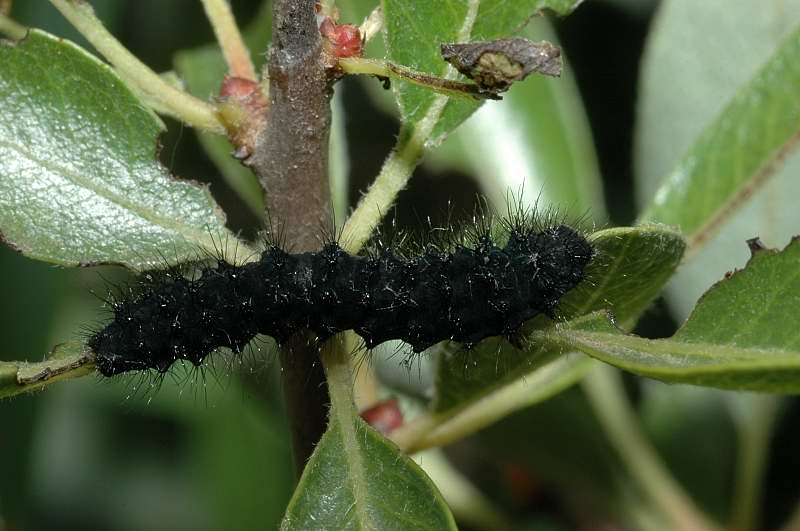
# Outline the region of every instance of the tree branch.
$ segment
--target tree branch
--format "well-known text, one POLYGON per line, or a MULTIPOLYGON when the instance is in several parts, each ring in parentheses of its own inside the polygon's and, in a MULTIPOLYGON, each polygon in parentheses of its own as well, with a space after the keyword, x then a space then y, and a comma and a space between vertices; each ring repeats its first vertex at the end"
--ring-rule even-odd
MULTIPOLYGON (((253 153, 247 162, 256 174, 265 190, 266 208, 271 224, 282 233, 288 246, 296 253, 319 248, 321 230, 330 224, 330 188, 328 178, 328 144, 331 121, 330 101, 331 91, 323 60, 323 50, 314 9, 315 0, 276 0, 273 5, 272 44, 265 76, 269 78, 270 98, 265 127, 258 135, 253 153)), ((302 470, 316 443, 324 432, 329 400, 316 346, 304 338, 296 338, 281 352, 283 391, 292 425, 295 460, 298 472, 302 470)))

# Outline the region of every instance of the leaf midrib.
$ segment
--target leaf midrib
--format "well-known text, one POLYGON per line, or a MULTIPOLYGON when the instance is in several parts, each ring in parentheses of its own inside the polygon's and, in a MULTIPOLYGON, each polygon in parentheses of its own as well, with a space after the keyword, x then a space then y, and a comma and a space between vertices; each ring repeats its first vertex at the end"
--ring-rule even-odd
POLYGON ((757 363, 767 362, 768 366, 774 366, 775 362, 783 360, 787 365, 800 367, 800 353, 788 350, 753 347, 740 347, 730 344, 718 344, 703 342, 688 342, 670 338, 654 340, 632 336, 626 336, 603 332, 593 332, 569 330, 564 335, 570 341, 578 341, 595 346, 606 346, 610 348, 620 348, 646 352, 655 358, 658 354, 684 355, 698 358, 737 363, 757 363), (653 349, 636 348, 646 345, 654 346, 664 352, 658 352, 653 349))
POLYGON ((135 203, 127 201, 121 195, 114 193, 106 187, 96 186, 91 179, 86 179, 50 161, 40 160, 31 153, 20 146, 0 139, 0 146, 15 151, 32 163, 70 182, 74 185, 91 191, 96 195, 112 203, 150 223, 175 231, 208 248, 206 235, 186 225, 158 215, 152 210, 144 209, 135 203))

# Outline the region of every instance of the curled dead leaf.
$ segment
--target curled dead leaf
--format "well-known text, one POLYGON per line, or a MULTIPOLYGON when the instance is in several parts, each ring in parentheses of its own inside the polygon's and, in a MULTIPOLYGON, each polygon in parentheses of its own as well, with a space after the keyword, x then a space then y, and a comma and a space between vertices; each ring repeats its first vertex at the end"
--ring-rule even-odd
POLYGON ((561 51, 559 47, 545 41, 534 42, 524 38, 507 38, 491 41, 459 44, 455 43, 441 45, 441 53, 443 58, 450 63, 460 72, 474 81, 483 91, 494 93, 506 91, 515 82, 523 79, 532 73, 554 76, 561 75, 561 51))

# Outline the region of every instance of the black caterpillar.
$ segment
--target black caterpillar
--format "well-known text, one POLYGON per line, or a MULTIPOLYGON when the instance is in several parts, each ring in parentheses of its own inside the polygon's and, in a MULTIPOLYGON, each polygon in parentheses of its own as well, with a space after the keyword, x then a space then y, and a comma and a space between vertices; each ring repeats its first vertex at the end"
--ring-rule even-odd
POLYGON ((507 241, 502 248, 495 245, 488 230, 474 237, 472 245, 457 245, 450 251, 430 244, 415 256, 406 256, 394 249, 382 248, 368 256, 353 256, 343 251, 337 243, 329 243, 319 252, 289 254, 276 245, 269 245, 258 261, 236 267, 220 260, 215 267, 206 267, 193 280, 176 271, 166 275, 164 281, 147 285, 138 295, 113 303, 114 320, 89 338, 99 371, 106 377, 129 371, 153 369, 163 373, 178 359, 200 365, 206 356, 222 346, 240 352, 257 333, 274 337, 280 343, 302 329, 310 329, 320 341, 350 328, 360 335, 369 349, 392 338, 406 341, 417 353, 442 340, 455 340, 469 347, 487 337, 503 335, 512 339, 523 323, 541 313, 552 317, 560 298, 582 280, 594 249, 579 232, 563 224, 537 229, 520 222, 507 225, 507 241))

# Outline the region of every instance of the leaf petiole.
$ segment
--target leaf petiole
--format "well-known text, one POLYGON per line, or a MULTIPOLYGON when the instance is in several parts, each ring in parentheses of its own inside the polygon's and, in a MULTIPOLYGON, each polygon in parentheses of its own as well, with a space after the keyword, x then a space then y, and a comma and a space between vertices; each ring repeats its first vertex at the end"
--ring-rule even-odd
POLYGON ((424 87, 446 96, 481 99, 498 99, 493 93, 483 91, 476 84, 457 81, 444 77, 440 77, 411 69, 385 60, 354 57, 344 57, 338 59, 338 67, 347 74, 361 74, 372 75, 382 78, 391 78, 400 79, 416 85, 424 87))
POLYGON ((227 0, 202 0, 206 15, 212 27, 223 54, 231 75, 237 77, 253 81, 258 81, 249 50, 245 44, 241 33, 237 25, 229 4, 227 0))
POLYGON ((224 135, 225 129, 218 117, 214 106, 174 87, 165 81, 155 72, 144 64, 128 50, 107 30, 96 16, 90 4, 73 0, 49 0, 62 14, 114 67, 118 74, 136 91, 146 104, 159 113, 174 117, 193 127, 224 135))

